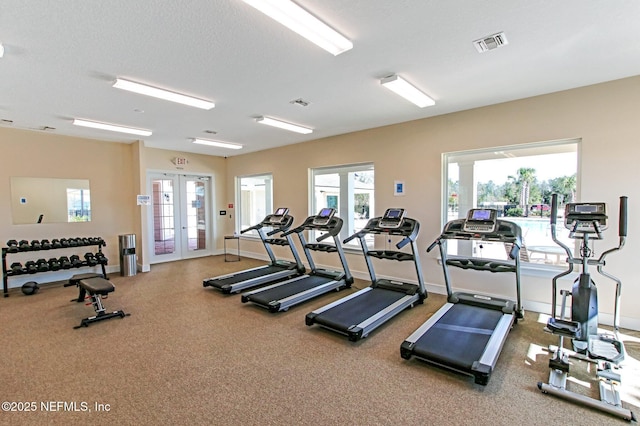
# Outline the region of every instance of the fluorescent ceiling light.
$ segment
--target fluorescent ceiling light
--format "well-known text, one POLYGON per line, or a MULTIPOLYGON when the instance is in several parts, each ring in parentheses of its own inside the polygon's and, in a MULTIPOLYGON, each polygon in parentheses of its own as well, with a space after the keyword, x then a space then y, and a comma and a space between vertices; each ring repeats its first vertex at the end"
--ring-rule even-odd
POLYGON ((435 101, 431 98, 409 83, 407 81, 396 75, 393 75, 379 80, 382 85, 415 104, 421 108, 435 105, 435 101))
POLYGON ((113 87, 144 95, 150 96, 199 108, 207 110, 213 109, 215 105, 213 102, 162 89, 118 78, 113 85, 113 87))
POLYGON ((194 138, 193 143, 211 146, 232 149, 242 149, 244 145, 232 143, 202 139, 198 138, 194 138))
POLYGON ((3 45, 2 44, 1 42, 0 45, 0 58, 2 58, 4 54, 4 50, 5 50, 3 45))
POLYGON ((79 119, 74 119, 72 124, 79 126, 99 129, 131 134, 143 136, 148 136, 152 135, 152 131, 149 130, 133 128, 116 125, 79 119))
POLYGON ((309 134, 313 132, 313 130, 308 128, 296 125, 267 117, 257 117, 256 122, 283 129, 299 133, 305 134, 309 134))
POLYGON ((335 55, 342 53, 353 48, 353 43, 343 36, 315 17, 292 1, 286 0, 244 0, 244 2, 252 6, 273 19, 322 48, 335 55))

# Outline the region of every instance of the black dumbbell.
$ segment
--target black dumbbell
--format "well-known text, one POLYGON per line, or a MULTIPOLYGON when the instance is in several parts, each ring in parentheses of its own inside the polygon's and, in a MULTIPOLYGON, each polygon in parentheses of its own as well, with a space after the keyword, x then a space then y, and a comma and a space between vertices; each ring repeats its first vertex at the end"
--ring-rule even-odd
POLYGON ((67 256, 62 256, 58 259, 62 269, 70 269, 72 266, 72 264, 67 256))
POLYGON ((87 266, 94 266, 98 264, 98 262, 96 258, 93 253, 89 252, 87 252, 84 256, 87 266))
POLYGON ((8 247, 7 251, 10 253, 15 253, 19 251, 18 242, 14 239, 7 241, 7 247, 8 247))
POLYGON ((41 250, 41 244, 39 240, 32 240, 30 244, 32 252, 33 251, 37 251, 41 250))
POLYGON ((42 249, 44 250, 48 250, 52 248, 52 246, 51 242, 47 239, 42 239, 40 243, 42 249))
POLYGON ((31 247, 28 241, 26 240, 21 240, 19 243, 19 250, 22 251, 30 251, 31 249, 31 247))
POLYGON ((72 267, 78 268, 83 266, 83 262, 80 259, 78 255, 73 255, 69 258, 72 265, 72 267))
POLYGON ((60 239, 60 243, 62 248, 65 248, 70 246, 69 244, 69 240, 65 238, 61 238, 63 239, 60 239))
POLYGON ((98 263, 102 265, 106 265, 108 264, 108 260, 105 255, 101 252, 97 252, 95 255, 95 257, 98 263))
POLYGON ((55 249, 61 248, 62 246, 59 239, 53 239, 51 242, 52 248, 55 249))
POLYGON ((32 261, 27 261, 25 264, 25 269, 27 273, 32 274, 38 272, 37 266, 36 262, 32 261))
POLYGON ((43 258, 41 258, 36 261, 37 272, 45 272, 49 271, 49 266, 48 261, 43 258))
POLYGON ((56 258, 51 258, 48 260, 49 268, 50 270, 55 271, 60 270, 62 267, 60 261, 56 258))
POLYGON ((10 265, 11 270, 11 274, 14 275, 21 275, 26 273, 26 271, 22 264, 19 262, 15 262, 10 265))
POLYGON ((68 241, 69 247, 77 247, 78 245, 78 243, 77 238, 69 238, 68 241))

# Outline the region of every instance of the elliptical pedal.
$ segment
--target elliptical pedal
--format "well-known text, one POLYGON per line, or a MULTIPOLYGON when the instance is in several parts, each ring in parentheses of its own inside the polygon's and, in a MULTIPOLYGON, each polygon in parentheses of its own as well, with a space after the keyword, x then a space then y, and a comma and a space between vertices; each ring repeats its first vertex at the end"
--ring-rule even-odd
POLYGON ((623 344, 612 335, 600 334, 598 335, 593 335, 589 336, 588 354, 590 358, 597 360, 609 361, 609 362, 617 364, 624 360, 624 355, 623 344))

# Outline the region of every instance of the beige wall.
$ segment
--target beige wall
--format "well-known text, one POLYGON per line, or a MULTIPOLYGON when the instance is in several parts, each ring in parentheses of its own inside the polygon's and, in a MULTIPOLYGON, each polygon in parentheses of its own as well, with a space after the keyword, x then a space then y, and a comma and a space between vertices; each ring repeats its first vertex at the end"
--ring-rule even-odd
MULTIPOLYGON (((0 170, 0 198, 6 201, 0 204, 0 245, 4 246, 9 239, 23 240, 99 236, 105 239, 107 245, 103 250, 109 261, 109 271, 119 271, 118 235, 134 233, 137 237, 138 266, 143 270, 149 270, 148 256, 146 207, 136 205, 136 195, 147 193, 147 170, 192 174, 202 174, 211 176, 213 197, 211 234, 214 238, 213 254, 222 248, 224 231, 229 216, 219 216, 217 211, 226 208, 226 163, 224 158, 148 148, 141 142, 126 144, 62 136, 49 133, 7 128, 0 128, 0 143, 5 161, 0 170), (17 176, 49 178, 88 179, 90 183, 92 210, 92 221, 85 223, 50 223, 14 225, 11 208, 11 178, 17 176), (178 169, 171 161, 176 157, 188 158, 188 164, 178 169)), ((42 282, 58 279, 62 272, 12 278, 9 287, 20 285, 21 281, 32 279, 42 282)), ((38 253, 37 258, 85 253, 96 248, 38 253)), ((8 258, 8 264, 17 261, 35 260, 33 253, 21 253, 8 258)))
MULTIPOLYGON (((133 178, 132 145, 69 137, 47 133, 7 128, 0 128, 0 144, 2 151, 3 164, 0 168, 0 199, 4 200, 0 205, 0 244, 4 246, 9 239, 25 240, 99 236, 105 239, 107 245, 103 250, 111 265, 118 265, 118 234, 135 232, 135 198, 132 198, 133 178), (10 179, 15 176, 51 178, 89 179, 90 183, 92 214, 92 222, 80 223, 49 223, 13 225, 10 198, 11 190, 10 179)), ((84 252, 94 250, 96 246, 77 252, 70 251, 67 255, 78 254, 82 257, 84 252)), ((23 260, 13 256, 9 263, 23 260)), ((66 255, 61 251, 55 252, 56 256, 66 255)), ((41 257, 52 257, 43 252, 41 257)), ((41 274, 36 280, 46 278, 41 274)), ((26 260, 35 260, 32 255, 26 260)))
MULTIPOLYGON (((145 207, 137 207, 135 195, 147 192, 147 170, 177 172, 172 159, 179 155, 190 160, 182 172, 212 175, 213 179, 213 234, 216 250, 222 248, 222 236, 233 232, 234 209, 226 217, 217 214, 234 202, 234 176, 272 172, 274 177, 274 206, 288 206, 299 224, 308 214, 308 172, 310 168, 374 161, 376 173, 376 215, 391 206, 406 207, 409 215, 421 221, 421 233, 418 240, 423 271, 431 290, 442 291, 442 275, 434 254, 423 251, 441 231, 441 156, 443 152, 581 137, 579 198, 583 200, 608 202, 613 217, 607 239, 598 245, 597 250, 616 244, 617 218, 615 214, 619 195, 629 195, 629 240, 624 250, 610 257, 606 269, 623 279, 622 317, 624 326, 640 330, 640 312, 633 305, 640 296, 640 286, 636 286, 634 265, 640 244, 637 213, 640 209, 637 193, 640 122, 636 117, 640 98, 640 76, 617 81, 483 108, 328 138, 291 146, 228 158, 215 157, 147 148, 141 143, 123 144, 62 136, 50 133, 0 127, 0 142, 4 161, 0 171, 0 197, 6 201, 0 204, 0 245, 10 239, 35 239, 80 236, 102 236, 108 242, 104 252, 110 260, 110 267, 117 267, 117 236, 126 233, 138 234, 139 265, 148 270, 145 207), (90 179, 93 217, 89 223, 12 225, 9 179, 13 176, 90 179), (393 197, 393 180, 403 180, 406 185, 406 197, 393 197)), ((510 296, 513 292, 512 279, 506 275, 453 272, 453 280, 460 288, 510 296)), ((547 312, 550 299, 550 278, 527 275, 523 281, 525 308, 547 312)), ((378 275, 415 281, 413 269, 396 262, 376 263, 378 275)), ((613 306, 613 285, 599 279, 602 321, 610 322, 613 306)), ((348 254, 349 265, 361 276, 366 276, 366 268, 360 255, 348 254)), ((264 250, 258 243, 242 240, 242 250, 257 257, 264 257, 264 250)), ((338 267, 338 262, 329 253, 318 257, 318 263, 338 267)), ((284 248, 276 248, 281 257, 291 257, 284 248)))
MULTIPOLYGON (((274 178, 274 206, 288 206, 298 223, 308 216, 308 170, 315 167, 364 162, 375 162, 376 214, 380 214, 388 207, 405 207, 409 215, 421 221, 421 232, 418 240, 422 266, 426 282, 435 285, 434 290, 443 292, 442 274, 434 252, 427 254, 425 249, 441 231, 441 155, 446 152, 573 138, 581 138, 579 173, 579 199, 586 201, 604 201, 608 203, 612 218, 608 238, 597 246, 599 250, 617 244, 617 208, 619 195, 629 195, 629 239, 624 251, 611 256, 606 269, 621 278, 624 286, 622 304, 623 326, 640 329, 640 313, 634 305, 640 297, 640 286, 636 285, 635 263, 640 244, 638 213, 640 206, 637 191, 640 174, 636 163, 640 153, 640 122, 637 118, 640 95, 640 76, 603 84, 385 127, 363 131, 265 151, 232 157, 227 160, 227 194, 233 194, 234 176, 271 172, 274 178), (393 180, 403 180, 406 185, 406 197, 393 197, 393 180)), ((507 274, 499 275, 453 271, 452 280, 461 288, 508 296, 513 295, 513 279, 507 274)), ((523 297, 527 302, 525 308, 549 312, 551 288, 550 276, 543 277, 528 275, 523 278, 523 297)), ((601 322, 610 322, 613 306, 613 285, 599 278, 601 322)), ((405 264, 388 262, 375 264, 379 275, 415 280, 415 272, 405 264)), ((348 254, 348 262, 354 271, 366 274, 366 269, 360 255, 348 254)), ((256 243, 243 241, 243 250, 261 255, 264 250, 256 243)), ((319 263, 338 267, 338 262, 332 256, 319 256, 319 263)), ((286 257, 286 250, 279 253, 286 257)))
MULTIPOLYGON (((217 213, 226 208, 226 158, 143 147, 140 143, 139 152, 140 188, 145 188, 139 193, 151 195, 151 188, 147 187, 146 175, 149 171, 158 172, 164 172, 176 174, 200 174, 212 177, 212 210, 211 214, 212 224, 210 231, 214 241, 214 250, 221 248, 223 244, 223 237, 227 222, 231 220, 232 215, 221 216, 217 213), (172 161, 177 157, 188 159, 186 165, 176 166, 172 161)), ((144 243, 152 240, 148 230, 148 210, 151 206, 141 206, 140 211, 140 227, 138 231, 138 243, 141 248, 139 263, 145 272, 149 267, 149 255, 153 245, 144 243)))

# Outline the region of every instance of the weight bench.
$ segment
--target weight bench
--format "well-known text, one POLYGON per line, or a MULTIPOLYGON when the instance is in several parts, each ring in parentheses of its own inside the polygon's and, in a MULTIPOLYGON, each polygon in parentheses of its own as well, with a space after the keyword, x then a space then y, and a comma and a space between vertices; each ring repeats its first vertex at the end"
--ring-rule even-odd
POLYGON ((123 318, 130 315, 125 313, 122 310, 107 312, 102 303, 102 297, 106 298, 109 294, 115 290, 115 286, 101 275, 94 273, 87 273, 83 274, 77 274, 71 277, 65 287, 75 285, 79 288, 79 297, 71 300, 79 303, 84 301, 87 295, 91 298, 91 302, 96 313, 96 315, 83 319, 80 324, 73 329, 87 327, 91 323, 117 317, 123 318))

